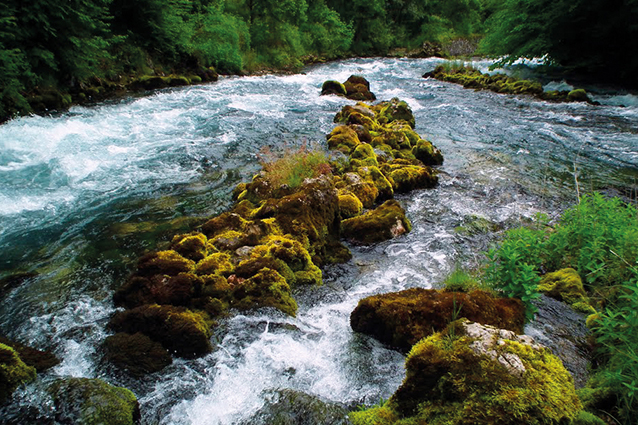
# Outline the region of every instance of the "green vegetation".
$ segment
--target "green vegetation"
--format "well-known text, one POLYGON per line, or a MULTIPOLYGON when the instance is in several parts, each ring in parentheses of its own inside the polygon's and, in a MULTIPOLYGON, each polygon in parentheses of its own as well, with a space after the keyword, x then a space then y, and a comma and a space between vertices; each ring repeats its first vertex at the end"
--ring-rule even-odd
POLYGON ((616 198, 608 199, 599 194, 583 196, 579 204, 567 210, 553 229, 547 225, 546 218, 541 216, 533 226, 509 230, 499 247, 488 251, 489 262, 484 276, 496 288, 509 296, 521 298, 532 312, 531 300, 537 297, 540 283, 540 289, 560 296, 580 310, 589 310, 586 295, 598 312, 586 320, 595 335, 598 355, 596 373, 592 386, 610 391, 615 405, 612 414, 623 423, 635 423, 634 413, 638 408, 638 352, 638 268, 638 208, 616 198), (580 278, 586 294, 579 289, 580 278), (541 282, 541 272, 548 272, 541 282))
POLYGON ((612 79, 635 86, 636 82, 635 76, 638 69, 638 57, 632 53, 638 49, 638 0, 490 0, 491 14, 486 22, 487 35, 482 44, 483 52, 496 55, 506 55, 501 63, 510 63, 519 58, 547 57, 551 61, 572 70, 593 74, 606 80, 612 79))
POLYGON ((321 175, 330 173, 331 169, 327 155, 324 151, 317 149, 310 149, 304 145, 297 149, 285 149, 282 154, 276 154, 269 150, 265 150, 261 154, 260 160, 266 180, 275 188, 285 185, 291 188, 296 188, 300 186, 305 179, 317 177, 321 175))
POLYGON ((71 103, 95 100, 128 87, 148 89, 178 85, 177 77, 164 81, 167 75, 176 74, 194 83, 212 67, 223 73, 255 72, 264 69, 298 69, 304 62, 356 55, 384 55, 394 48, 417 48, 425 41, 443 42, 458 37, 468 37, 482 29, 482 3, 478 0, 435 0, 426 2, 413 0, 385 0, 341 2, 330 0, 73 0, 66 1, 38 0, 31 2, 7 0, 0 9, 0 121, 18 114, 68 107, 71 103), (139 76, 155 76, 154 80, 137 82, 139 76))

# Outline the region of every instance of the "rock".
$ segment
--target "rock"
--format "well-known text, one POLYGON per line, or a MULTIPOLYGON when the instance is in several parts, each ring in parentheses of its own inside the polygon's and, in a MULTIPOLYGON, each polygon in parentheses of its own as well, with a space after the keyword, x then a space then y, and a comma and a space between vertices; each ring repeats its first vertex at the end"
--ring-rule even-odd
POLYGON ((346 89, 343 84, 337 81, 329 80, 324 82, 322 86, 321 95, 328 95, 332 94, 344 96, 347 94, 346 89))
POLYGON ((183 307, 163 306, 155 305, 145 305, 122 312, 118 312, 111 318, 109 325, 114 331, 132 334, 140 332, 154 341, 161 343, 165 348, 179 357, 192 358, 206 354, 213 350, 210 341, 211 334, 210 327, 201 313, 194 312, 183 307))
POLYGON ((539 342, 550 349, 554 354, 560 358, 566 368, 572 375, 577 388, 583 387, 590 377, 588 368, 591 360, 591 348, 588 342, 590 332, 585 323, 585 316, 575 311, 568 305, 543 295, 533 302, 537 310, 533 321, 525 327, 525 333, 532 336, 539 342))
POLYGON ((581 313, 590 314, 597 312, 591 305, 588 297, 584 289, 582 281, 577 271, 571 268, 567 268, 550 273, 543 276, 538 286, 538 290, 550 297, 565 302, 581 313))
POLYGON ((569 374, 563 367, 559 359, 528 337, 461 319, 453 323, 445 330, 422 340, 413 347, 406 359, 406 376, 402 384, 388 402, 382 406, 365 411, 351 413, 351 419, 355 425, 372 423, 391 424, 399 420, 422 424, 446 423, 450 425, 473 424, 553 424, 570 423, 582 409, 569 374))
POLYGON ((161 370, 172 363, 172 359, 169 353, 161 344, 154 341, 142 333, 131 334, 123 333, 119 333, 106 338, 104 343, 105 355, 105 359, 130 375, 134 377, 140 377, 146 374, 156 372, 161 370))
POLYGON ((415 343, 433 333, 443 331, 453 319, 464 317, 474 322, 492 325, 520 333, 523 331, 525 308, 519 300, 508 298, 496 298, 484 291, 476 290, 469 293, 458 293, 419 288, 413 288, 403 291, 372 296, 360 300, 350 317, 350 323, 353 330, 372 336, 383 343, 407 353, 415 343))
POLYGON ((443 162, 443 157, 441 153, 437 148, 432 145, 432 143, 426 140, 420 139, 412 149, 412 153, 415 157, 417 159, 426 165, 441 165, 443 162))
POLYGON ((567 98, 569 101, 578 102, 591 102, 591 101, 588 96, 586 91, 583 89, 575 89, 573 90, 572 90, 568 93, 567 98))
POLYGON ((15 389, 21 385, 29 382, 35 379, 36 375, 36 368, 26 365, 15 350, 10 346, 0 343, 0 403, 9 398, 15 389))
POLYGON ((231 307, 242 309, 249 309, 257 307, 274 307, 292 316, 296 316, 297 304, 291 294, 290 287, 282 275, 276 271, 268 268, 262 268, 258 273, 248 279, 243 280, 237 283, 233 291, 231 307))
POLYGON ((138 424, 141 418, 139 409, 139 405, 135 396, 130 390, 120 387, 116 387, 98 379, 76 378, 67 378, 53 383, 49 389, 53 397, 56 417, 56 423, 67 425, 131 425, 138 424))
POLYGON ((411 128, 415 128, 415 119, 411 109, 407 103, 394 97, 391 101, 381 102, 377 105, 374 106, 377 111, 377 118, 380 123, 385 124, 399 120, 404 120, 409 124, 411 128))
POLYGON ((359 216, 347 219, 342 221, 342 236, 346 239, 354 243, 361 244, 370 244, 394 238, 411 230, 411 224, 405 215, 405 211, 396 200, 389 200, 374 210, 359 216))
POLYGON ((254 415, 243 425, 312 425, 316 424, 335 425, 347 425, 351 423, 348 420, 348 411, 343 405, 323 400, 322 398, 297 391, 288 389, 274 391, 267 396, 268 401, 265 406, 254 415))
POLYGON ((201 233, 192 233, 194 234, 182 235, 176 235, 171 242, 171 249, 173 250, 185 258, 194 261, 198 261, 206 257, 207 253, 207 239, 205 235, 201 233))
POLYGON ((8 346, 15 350, 22 361, 28 366, 34 367, 38 373, 43 372, 55 366, 61 362, 51 351, 42 351, 8 339, 0 336, 0 343, 8 346))
POLYGON ((436 186, 438 182, 438 177, 430 167, 427 167, 407 164, 399 160, 394 160, 392 163, 386 164, 381 168, 383 172, 388 178, 392 185, 393 191, 397 193, 405 193, 417 189, 432 188, 436 186))
POLYGON ((363 204, 356 195, 349 191, 345 191, 344 193, 339 194, 339 207, 342 220, 343 219, 351 218, 357 216, 361 214, 363 210, 363 204))

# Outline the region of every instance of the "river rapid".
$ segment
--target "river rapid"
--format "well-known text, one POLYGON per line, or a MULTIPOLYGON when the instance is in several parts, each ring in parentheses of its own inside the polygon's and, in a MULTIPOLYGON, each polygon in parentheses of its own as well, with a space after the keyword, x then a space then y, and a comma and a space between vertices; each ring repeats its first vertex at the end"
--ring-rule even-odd
MULTIPOLYGON (((554 104, 525 97, 473 91, 420 76, 442 61, 438 59, 356 59, 308 67, 303 74, 284 76, 226 77, 210 84, 158 91, 143 97, 133 97, 88 107, 73 107, 69 112, 47 117, 22 117, 0 126, 0 280, 0 334, 37 348, 51 350, 63 361, 14 395, 14 402, 0 409, 0 423, 55 423, 44 384, 59 377, 97 377, 132 390, 140 401, 143 424, 204 425, 258 423, 255 414, 272 400, 275 390, 292 389, 354 408, 390 397, 403 379, 403 356, 349 329, 349 315, 361 297, 413 287, 435 287, 456 266, 475 267, 496 232, 530 220, 539 211, 555 218, 581 194, 595 190, 636 200, 638 185, 638 96, 591 87, 600 107, 582 103, 554 104), (100 344, 108 335, 104 326, 115 309, 110 298, 142 255, 230 207, 232 188, 259 170, 259 152, 306 144, 326 147, 325 136, 333 127, 333 117, 348 100, 333 96, 319 97, 321 83, 327 79, 346 80, 352 73, 365 76, 380 101, 396 97, 409 102, 416 118, 416 131, 440 148, 445 159, 438 188, 413 192, 399 197, 413 223, 412 233, 372 247, 352 247, 354 258, 349 263, 324 269, 324 286, 296 292, 300 311, 295 319, 267 309, 235 315, 222 323, 214 336, 219 348, 196 361, 177 359, 163 371, 138 380, 122 375, 101 360, 100 344)), ((566 82, 554 81, 551 88, 566 86, 566 82)))

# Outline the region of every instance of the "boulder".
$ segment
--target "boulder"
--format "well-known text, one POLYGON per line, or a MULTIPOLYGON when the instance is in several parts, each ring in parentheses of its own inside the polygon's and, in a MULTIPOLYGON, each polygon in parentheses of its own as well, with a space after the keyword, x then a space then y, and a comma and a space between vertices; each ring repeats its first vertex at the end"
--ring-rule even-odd
POLYGON ((485 291, 475 290, 468 293, 439 291, 433 289, 413 288, 403 291, 371 296, 360 300, 350 317, 350 323, 353 330, 372 336, 383 343, 406 353, 420 340, 436 332, 443 331, 451 321, 463 317, 475 322, 492 325, 519 333, 523 331, 525 308, 520 300, 509 298, 496 298, 485 291))
POLYGON ((140 332, 154 341, 161 343, 163 347, 180 357, 189 358, 200 356, 212 351, 210 326, 203 314, 192 311, 182 307, 154 305, 145 305, 121 312, 116 313, 110 320, 109 325, 114 331, 132 334, 140 332))
POLYGON ((436 333, 422 340, 413 347, 406 359, 406 377, 392 397, 384 405, 361 412, 352 413, 350 417, 355 425, 404 423, 464 425, 475 424, 555 424, 570 423, 581 412, 582 406, 576 394, 571 377, 558 358, 529 337, 517 335, 513 332, 471 322, 462 319, 452 323, 445 331, 436 333))
POLYGON ((543 276, 538 286, 538 290, 548 296, 571 305, 577 311, 587 314, 591 314, 597 312, 591 305, 588 297, 584 289, 582 281, 577 271, 571 268, 568 268, 549 273, 543 276))
POLYGON ((130 334, 124 333, 118 333, 106 338, 104 343, 105 359, 119 369, 124 371, 134 377, 140 377, 146 374, 156 372, 161 370, 172 363, 172 358, 168 351, 159 343, 152 340, 147 336, 141 333, 130 334))
POLYGON ((43 372, 55 366, 61 362, 52 352, 39 350, 0 336, 0 343, 10 347, 15 350, 22 361, 28 366, 34 367, 38 373, 43 372))
POLYGON ((120 387, 116 387, 98 379, 76 378, 68 378, 54 382, 50 387, 49 391, 53 397, 56 422, 63 425, 130 425, 139 424, 141 418, 139 409, 139 405, 135 396, 130 390, 120 387))
POLYGON ((337 81, 329 80, 324 82, 322 86, 321 95, 329 95, 333 94, 337 95, 346 96, 347 92, 343 84, 337 81))
POLYGON ((411 224, 405 215, 405 211, 396 200, 388 200, 377 208, 362 215, 344 220, 342 222, 342 236, 353 243, 358 244, 369 244, 388 240, 408 232, 411 230, 411 224))
POLYGON ((21 385, 35 379, 36 375, 36 369, 24 363, 16 351, 10 346, 0 343, 0 403, 9 398, 15 389, 21 385))

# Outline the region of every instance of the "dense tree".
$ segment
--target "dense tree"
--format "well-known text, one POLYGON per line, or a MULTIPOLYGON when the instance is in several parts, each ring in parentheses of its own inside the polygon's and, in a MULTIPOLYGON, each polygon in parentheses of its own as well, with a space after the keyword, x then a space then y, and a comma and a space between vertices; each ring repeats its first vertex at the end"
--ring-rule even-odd
POLYGON ((638 0, 504 0, 500 9, 490 17, 488 34, 482 45, 483 50, 489 53, 508 56, 504 62, 511 62, 520 57, 542 57, 547 56, 549 60, 571 69, 596 74, 604 74, 608 77, 638 86, 635 76, 638 69, 638 58, 633 54, 638 48, 638 0))

